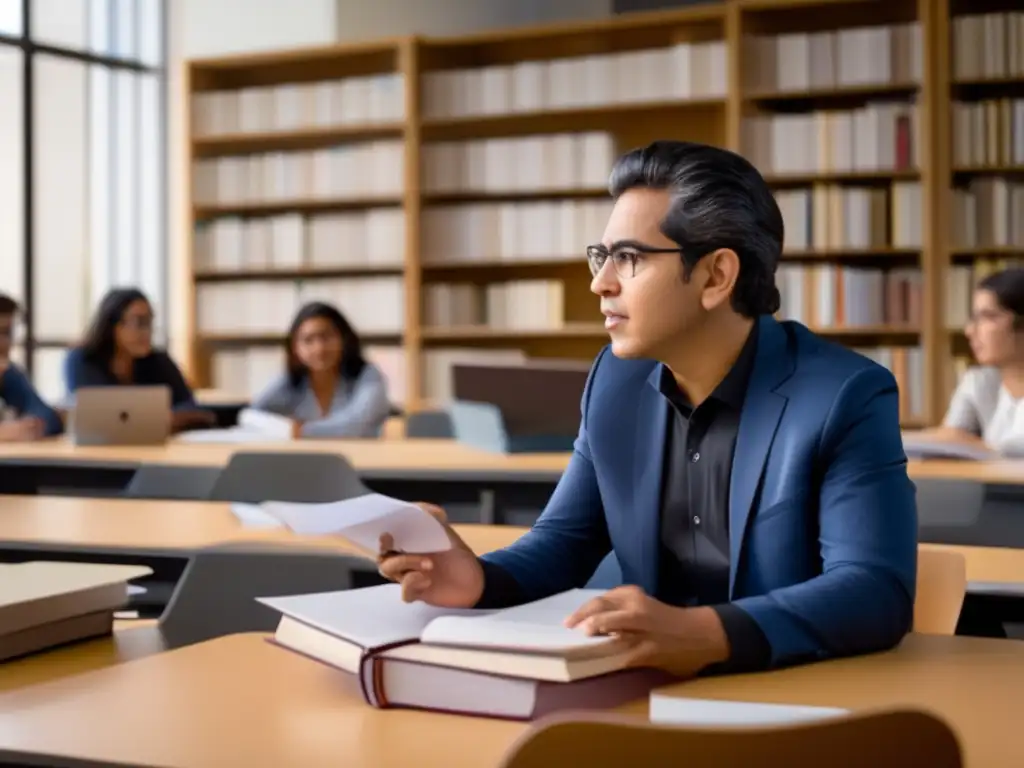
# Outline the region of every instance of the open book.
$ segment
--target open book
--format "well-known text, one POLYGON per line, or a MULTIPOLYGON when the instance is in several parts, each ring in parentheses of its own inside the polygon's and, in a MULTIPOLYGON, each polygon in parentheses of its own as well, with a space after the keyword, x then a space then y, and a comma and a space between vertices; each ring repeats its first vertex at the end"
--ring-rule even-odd
POLYGON ((668 676, 651 670, 625 670, 631 651, 618 637, 590 637, 580 630, 565 628, 563 619, 602 590, 573 590, 539 601, 499 611, 439 608, 419 602, 403 603, 398 585, 389 584, 370 588, 286 597, 262 598, 258 601, 282 614, 274 639, 275 643, 358 676, 365 700, 375 707, 405 707, 526 720, 560 709, 614 706, 647 695, 652 687, 668 681, 668 676))
POLYGON ((980 461, 998 458, 998 453, 983 444, 960 443, 940 440, 912 432, 902 433, 904 451, 909 458, 926 459, 951 459, 980 461))
POLYGON ((374 558, 378 555, 380 538, 385 532, 392 536, 395 549, 402 552, 422 554, 447 551, 452 545, 442 524, 417 505, 380 494, 368 493, 348 500, 318 504, 269 501, 256 505, 235 503, 231 507, 233 513, 246 527, 264 527, 285 526, 295 533, 306 536, 336 535, 345 539, 362 553, 374 558))
POLYGON ((208 429, 187 431, 178 436, 178 441, 194 443, 241 443, 289 441, 293 439, 293 420, 268 412, 247 408, 240 410, 236 426, 222 429, 208 429))

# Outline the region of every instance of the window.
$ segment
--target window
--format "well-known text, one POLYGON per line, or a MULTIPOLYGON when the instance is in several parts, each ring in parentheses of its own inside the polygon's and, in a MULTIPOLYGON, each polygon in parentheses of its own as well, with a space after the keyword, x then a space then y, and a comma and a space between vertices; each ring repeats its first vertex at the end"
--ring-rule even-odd
POLYGON ((98 299, 112 286, 136 285, 149 294, 158 312, 166 306, 167 278, 166 193, 166 93, 165 60, 166 0, 0 0, 0 166, 11 171, 0 176, 0 254, 0 291, 11 295, 27 309, 19 354, 41 390, 57 398, 60 392, 60 362, 67 347, 79 340, 98 299))

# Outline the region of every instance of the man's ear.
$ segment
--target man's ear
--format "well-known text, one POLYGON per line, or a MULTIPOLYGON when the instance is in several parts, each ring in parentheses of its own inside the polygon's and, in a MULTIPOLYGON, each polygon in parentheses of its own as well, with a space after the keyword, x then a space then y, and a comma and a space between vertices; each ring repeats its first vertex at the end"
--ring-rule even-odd
POLYGON ((701 293, 701 300, 703 308, 708 311, 712 310, 729 301, 738 279, 740 270, 740 263, 738 255, 731 249, 723 248, 712 252, 703 257, 698 264, 707 272, 707 280, 701 293))

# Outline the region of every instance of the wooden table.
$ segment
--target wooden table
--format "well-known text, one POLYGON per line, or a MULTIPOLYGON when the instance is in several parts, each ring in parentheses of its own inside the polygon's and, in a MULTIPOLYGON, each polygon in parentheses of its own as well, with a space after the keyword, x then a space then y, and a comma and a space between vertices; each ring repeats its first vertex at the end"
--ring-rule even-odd
MULTIPOLYGON (((0 496, 0 548, 28 546, 55 549, 67 548, 79 550, 127 550, 135 552, 186 552, 220 544, 244 542, 273 543, 334 549, 349 553, 354 551, 340 539, 327 537, 301 537, 280 529, 244 528, 230 510, 230 505, 220 502, 167 501, 32 496, 0 496)), ((459 525, 456 529, 476 552, 482 553, 503 547, 520 536, 525 529, 511 526, 459 525)))
MULTIPOLYGON (((495 765, 525 728, 525 724, 400 710, 378 711, 366 706, 348 675, 266 643, 263 635, 230 636, 86 674, 0 695, 0 752, 7 759, 28 754, 171 768, 220 768, 227 765, 374 768, 413 766, 420 768, 484 768, 495 765)), ((1016 738, 1018 697, 1024 686, 1024 642, 970 638, 909 636, 898 651, 763 674, 699 680, 664 689, 677 695, 837 706, 852 708, 906 705, 928 708, 947 718, 962 741, 968 768, 1015 768, 1024 763, 1024 744, 1016 738)), ((646 701, 624 708, 639 717, 646 717, 646 701)))

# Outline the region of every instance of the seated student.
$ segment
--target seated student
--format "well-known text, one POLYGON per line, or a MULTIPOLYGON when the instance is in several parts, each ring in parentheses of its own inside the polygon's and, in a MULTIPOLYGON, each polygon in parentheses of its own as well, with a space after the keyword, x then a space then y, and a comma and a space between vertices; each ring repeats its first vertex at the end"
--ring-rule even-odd
POLYGON ((942 426, 925 432, 930 436, 955 442, 984 443, 993 450, 1019 452, 1024 446, 1024 268, 1016 267, 990 275, 979 282, 973 294, 971 318, 964 330, 977 364, 966 372, 953 395, 942 426))
POLYGON ((101 302, 81 345, 69 351, 65 360, 64 371, 67 390, 72 394, 82 387, 167 385, 171 391, 173 413, 171 430, 175 431, 202 426, 212 426, 215 422, 214 414, 198 409, 191 390, 178 367, 166 352, 154 349, 152 345, 153 311, 147 297, 139 290, 132 288, 117 288, 108 292, 101 302))
POLYGON ((385 378, 376 367, 364 359, 360 339, 349 323, 337 309, 327 304, 316 302, 301 307, 293 321, 286 340, 287 371, 270 384, 250 405, 253 409, 271 412, 295 420, 295 436, 345 438, 378 436, 390 410, 385 378))
POLYGON ((63 431, 63 422, 58 413, 43 401, 24 372, 10 361, 10 355, 18 306, 14 299, 0 293, 0 441, 25 441, 58 434, 63 431))
POLYGON ((774 320, 781 299, 774 278, 783 247, 783 217, 768 185, 750 162, 727 150, 688 142, 664 141, 627 153, 613 168, 609 184, 614 204, 602 240, 586 251, 611 344, 598 353, 582 396, 580 428, 569 464, 533 529, 506 548, 478 557, 448 528, 452 549, 432 554, 395 553, 388 535, 382 536, 379 564, 382 575, 401 584, 404 599, 451 607, 497 607, 530 601, 585 585, 610 552, 617 557, 624 583, 583 605, 566 623, 592 635, 617 634, 634 649, 633 663, 685 675, 714 671, 751 671, 892 648, 910 631, 915 600, 918 532, 915 495, 900 434, 897 384, 891 372, 849 349, 820 338, 798 323, 774 320))

